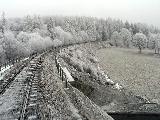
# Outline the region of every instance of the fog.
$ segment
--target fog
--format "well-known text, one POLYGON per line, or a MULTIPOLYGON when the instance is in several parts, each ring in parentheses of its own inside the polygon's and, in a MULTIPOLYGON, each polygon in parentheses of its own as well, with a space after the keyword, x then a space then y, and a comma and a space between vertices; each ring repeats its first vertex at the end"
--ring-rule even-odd
POLYGON ((103 18, 110 17, 118 19, 118 18, 123 20, 123 21, 127 20, 130 22, 141 22, 149 24, 152 24, 159 27, 160 28, 160 0, 0 0, 0 12, 4 11, 5 12, 7 17, 21 17, 25 16, 29 14, 32 15, 36 14, 41 15, 69 15, 73 16, 76 15, 81 16, 79 15, 86 16, 93 16, 103 18))

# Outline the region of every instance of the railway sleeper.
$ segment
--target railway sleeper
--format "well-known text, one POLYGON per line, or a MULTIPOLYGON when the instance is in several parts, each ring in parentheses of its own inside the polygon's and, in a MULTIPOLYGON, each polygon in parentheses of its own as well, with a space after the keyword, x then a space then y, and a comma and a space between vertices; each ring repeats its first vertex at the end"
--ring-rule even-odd
POLYGON ((26 81, 27 82, 27 86, 26 93, 27 96, 23 96, 28 98, 25 99, 27 100, 25 101, 27 102, 23 103, 27 105, 23 105, 23 109, 25 109, 25 110, 21 112, 22 119, 29 120, 35 120, 39 119, 38 116, 39 116, 38 114, 39 98, 38 99, 39 95, 39 90, 38 86, 39 82, 39 70, 41 67, 41 61, 40 63, 39 58, 35 58, 34 60, 30 62, 30 67, 28 69, 29 73, 26 81), (26 117, 23 117, 24 116, 26 117))

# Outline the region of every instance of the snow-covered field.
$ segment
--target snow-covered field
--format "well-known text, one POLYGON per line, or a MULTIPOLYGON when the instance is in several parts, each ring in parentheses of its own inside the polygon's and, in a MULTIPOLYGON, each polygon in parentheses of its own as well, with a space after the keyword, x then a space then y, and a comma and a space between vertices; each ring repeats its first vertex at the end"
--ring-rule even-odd
POLYGON ((124 87, 132 91, 137 95, 143 96, 143 97, 153 101, 154 102, 160 102, 160 59, 159 57, 154 55, 154 51, 146 50, 141 52, 143 53, 141 54, 138 53, 137 49, 133 49, 115 48, 105 48, 107 49, 102 49, 97 51, 97 55, 99 58, 101 66, 108 74, 111 78, 114 81, 119 83, 124 87))

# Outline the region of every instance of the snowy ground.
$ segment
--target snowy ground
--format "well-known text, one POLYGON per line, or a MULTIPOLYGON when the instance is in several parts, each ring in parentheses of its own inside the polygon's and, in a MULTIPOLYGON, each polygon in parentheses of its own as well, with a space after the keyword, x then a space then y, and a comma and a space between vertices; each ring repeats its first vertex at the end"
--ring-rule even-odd
MULTIPOLYGON (((0 75, 0 80, 4 79, 3 78, 13 65, 7 65, 6 68, 4 67, 1 68, 0 75)), ((29 57, 27 57, 22 60, 20 61, 25 61, 29 59, 29 57)))
POLYGON ((17 118, 19 114, 19 106, 22 101, 22 95, 24 94, 22 94, 24 87, 24 82, 27 76, 26 72, 27 68, 24 68, 11 84, 11 86, 6 90, 4 94, 0 96, 0 120, 4 120, 13 119, 17 118))
POLYGON ((100 61, 100 63, 103 68, 110 76, 113 80, 119 83, 124 87, 129 90, 130 90, 135 94, 139 96, 142 96, 154 102, 160 103, 160 59, 159 57, 154 55, 154 51, 148 50, 146 50, 142 51, 142 55, 138 53, 137 49, 133 49, 115 48, 105 48, 107 49, 102 49, 97 52, 97 56, 99 57, 100 61))
POLYGON ((47 102, 45 102, 40 106, 44 113, 48 113, 44 110, 48 108, 49 108, 51 112, 51 118, 57 120, 86 120, 86 118, 90 119, 91 120, 111 120, 113 119, 109 116, 101 109, 91 101, 83 94, 79 92, 72 90, 72 89, 71 85, 70 87, 66 89, 65 86, 65 82, 62 82, 62 81, 57 72, 57 68, 56 68, 54 60, 54 56, 48 56, 44 61, 43 66, 44 66, 42 74, 42 79, 41 86, 44 86, 40 89, 43 89, 43 96, 47 102))
MULTIPOLYGON (((120 57, 121 54, 116 55, 114 56, 118 58, 112 59, 105 59, 105 57, 109 57, 113 55, 114 55, 110 50, 106 55, 105 50, 101 49, 97 52, 98 60, 96 56, 96 50, 99 46, 92 45, 92 47, 90 47, 95 49, 90 49, 86 43, 85 45, 81 45, 71 46, 62 50, 60 54, 64 60, 60 59, 61 63, 63 63, 65 67, 69 68, 69 70, 74 77, 75 77, 78 82, 78 80, 80 81, 73 85, 78 86, 77 88, 81 91, 85 93, 88 97, 98 105, 102 107, 105 111, 112 112, 118 111, 125 112, 123 111, 129 112, 127 111, 147 112, 152 110, 153 112, 157 112, 160 108, 157 104, 155 105, 145 105, 139 103, 147 103, 148 101, 147 99, 141 97, 141 94, 137 95, 137 94, 132 93, 132 89, 127 88, 122 82, 115 80, 112 75, 115 71, 121 70, 126 74, 128 73, 123 69, 122 68, 118 69, 112 69, 109 67, 105 67, 105 62, 116 64, 114 65, 118 68, 118 64, 123 67, 125 65, 121 63, 118 62, 124 61, 126 60, 124 56, 120 57), (98 74, 98 78, 94 79, 88 76, 88 73, 93 76, 97 76, 98 74), (87 89, 87 85, 91 87, 93 88, 91 89, 87 89), (112 74, 110 74, 109 70, 113 70, 112 74), (74 71, 79 71, 78 74, 74 71), (103 65, 102 61, 105 61, 103 65), (91 92, 89 94, 89 91, 93 91, 91 92), (79 83, 83 83, 82 85, 79 83)), ((146 55, 142 56, 143 60, 144 61, 139 60, 139 63, 145 63, 144 56, 146 55)), ((128 55, 132 63, 135 59, 128 55)), ((141 84, 141 88, 143 89, 143 84, 145 83, 141 84)), ((111 49, 113 48, 106 48, 107 50, 106 51, 111 49)), ((135 87, 132 85, 130 85, 130 87, 135 87)), ((121 50, 117 50, 118 53, 121 50)), ((141 66, 138 67, 143 67, 143 65, 141 66)), ((122 77, 118 77, 116 78, 120 78, 122 77)), ((126 76, 129 77, 131 76, 126 76)))

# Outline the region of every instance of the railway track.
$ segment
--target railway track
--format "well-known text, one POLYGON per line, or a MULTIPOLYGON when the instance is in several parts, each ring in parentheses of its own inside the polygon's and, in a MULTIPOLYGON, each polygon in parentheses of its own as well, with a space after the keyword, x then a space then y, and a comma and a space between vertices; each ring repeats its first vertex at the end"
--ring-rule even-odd
POLYGON ((0 107, 1 105, 0 114, 0 119, 7 119, 26 120, 39 120, 43 115, 39 109, 39 104, 42 98, 41 98, 39 86, 41 71, 41 66, 44 56, 48 53, 52 51, 53 50, 47 50, 42 53, 37 55, 37 54, 32 55, 29 59, 24 59, 24 60, 17 63, 12 67, 8 74, 6 74, 0 82, 0 107), (7 107, 6 108, 7 101, 12 103, 7 105, 7 107), (16 86, 17 84, 17 88, 16 86))
POLYGON ((22 108, 20 112, 20 116, 19 120, 35 120, 40 119, 40 115, 38 114, 40 114, 39 110, 38 106, 39 107, 40 98, 38 97, 40 97, 39 93, 40 95, 39 89, 39 85, 38 85, 40 81, 40 73, 42 61, 42 56, 37 56, 39 57, 35 57, 30 63, 29 69, 27 70, 29 71, 27 77, 28 75, 27 80, 27 85, 24 96, 22 106, 22 108))

